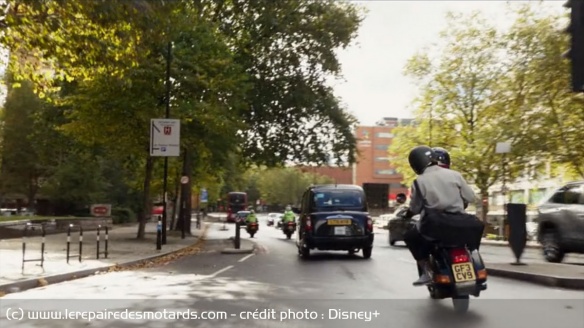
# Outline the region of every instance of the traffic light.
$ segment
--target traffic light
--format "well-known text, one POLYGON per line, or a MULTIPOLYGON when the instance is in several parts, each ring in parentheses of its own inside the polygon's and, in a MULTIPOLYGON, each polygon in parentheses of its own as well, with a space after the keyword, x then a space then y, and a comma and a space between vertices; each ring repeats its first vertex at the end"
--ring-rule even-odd
POLYGON ((569 59, 571 63, 572 91, 577 92, 584 92, 584 0, 568 0, 563 6, 571 9, 570 19, 570 23, 565 32, 571 35, 571 47, 564 55, 564 57, 569 59))

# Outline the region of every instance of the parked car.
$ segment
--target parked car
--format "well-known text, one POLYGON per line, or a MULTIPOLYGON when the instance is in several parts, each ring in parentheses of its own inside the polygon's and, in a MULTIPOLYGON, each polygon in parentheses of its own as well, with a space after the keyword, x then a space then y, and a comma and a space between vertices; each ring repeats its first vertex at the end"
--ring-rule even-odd
POLYGON ((566 253, 584 253, 584 181, 578 181, 569 183, 551 193, 538 207, 538 216, 537 220, 538 224, 538 241, 543 245, 543 255, 548 262, 561 263, 566 253))
POLYGON ((389 229, 389 222, 394 215, 392 214, 382 214, 376 219, 374 219, 374 226, 379 227, 382 229, 386 230, 389 229))
POLYGON ((278 219, 279 221, 279 218, 280 214, 276 213, 269 213, 268 216, 268 220, 267 225, 269 226, 273 226, 278 219))
POLYGON ((238 220, 241 224, 240 228, 244 228, 246 227, 245 222, 247 218, 251 213, 250 211, 238 211, 235 216, 236 223, 238 220))
POLYGON ((403 217, 408 208, 403 208, 405 209, 398 210, 395 214, 390 220, 388 225, 389 227, 388 240, 390 245, 394 246, 396 242, 400 241, 404 241, 404 236, 406 232, 414 227, 416 223, 420 216, 416 215, 413 217, 408 219, 403 217))
POLYGON ((368 212, 366 197, 363 189, 355 185, 318 185, 309 187, 303 194, 301 207, 299 211, 300 216, 296 244, 300 255, 304 258, 309 258, 311 250, 315 249, 323 251, 347 251, 350 255, 362 250, 364 258, 371 258, 374 238, 373 227, 373 222, 368 212))

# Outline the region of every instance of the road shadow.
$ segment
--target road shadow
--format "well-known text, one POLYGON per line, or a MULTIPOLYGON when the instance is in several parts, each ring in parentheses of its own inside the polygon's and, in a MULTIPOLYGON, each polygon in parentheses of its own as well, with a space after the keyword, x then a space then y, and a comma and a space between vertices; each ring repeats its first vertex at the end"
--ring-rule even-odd
POLYGON ((313 262, 336 261, 362 261, 369 260, 363 257, 361 252, 349 255, 347 251, 337 251, 339 252, 331 251, 313 251, 308 258, 299 258, 304 262, 313 262))
POLYGON ((471 327, 479 325, 483 321, 483 317, 479 314, 473 311, 472 306, 468 313, 460 314, 455 312, 452 303, 451 299, 438 300, 428 299, 428 303, 430 303, 427 309, 420 314, 423 321, 430 323, 433 328, 442 328, 465 327, 471 327))

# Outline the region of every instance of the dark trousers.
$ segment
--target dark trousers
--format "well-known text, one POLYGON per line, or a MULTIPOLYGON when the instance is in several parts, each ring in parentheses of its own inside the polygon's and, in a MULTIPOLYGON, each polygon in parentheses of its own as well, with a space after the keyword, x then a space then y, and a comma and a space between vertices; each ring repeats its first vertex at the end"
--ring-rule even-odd
MULTIPOLYGON (((413 257, 418 261, 424 260, 428 259, 433 247, 432 243, 422 235, 416 227, 414 227, 404 234, 404 240, 413 257)), ((464 235, 466 238, 461 239, 461 244, 466 244, 470 251, 477 250, 480 248, 480 244, 483 232, 483 225, 469 225, 464 235)))
POLYGON ((428 258, 432 249, 432 244, 426 239, 423 236, 416 227, 414 227, 408 231, 404 235, 404 241, 409 250, 416 261, 424 260, 428 258))

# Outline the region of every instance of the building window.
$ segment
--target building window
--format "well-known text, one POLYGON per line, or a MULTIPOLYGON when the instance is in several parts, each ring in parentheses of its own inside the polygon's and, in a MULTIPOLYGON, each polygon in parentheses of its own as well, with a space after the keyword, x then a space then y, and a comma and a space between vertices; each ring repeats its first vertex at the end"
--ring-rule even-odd
POLYGON ((377 145, 376 144, 375 149, 379 150, 383 150, 387 151, 389 147, 389 145, 377 145))
POLYGON ((379 138, 392 138, 395 136, 391 133, 384 132, 380 132, 375 135, 379 138))
POLYGON ((393 169, 385 169, 381 170, 377 170, 374 172, 378 175, 395 175, 396 173, 397 172, 393 169))
POLYGON ((376 156, 375 161, 381 162, 385 162, 389 161, 389 158, 387 157, 377 157, 376 156))

